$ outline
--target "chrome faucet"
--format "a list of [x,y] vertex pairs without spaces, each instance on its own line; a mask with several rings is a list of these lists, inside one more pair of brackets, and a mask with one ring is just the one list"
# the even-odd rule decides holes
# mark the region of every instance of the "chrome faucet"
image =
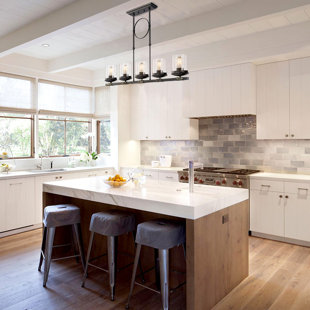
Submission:
[[194,161],[189,161],[189,191],[191,194],[194,190],[194,170],[195,166],[197,168],[203,168],[203,164],[199,163],[196,163],[195,165]]
[[41,170],[42,170],[43,166],[43,156],[41,155],[38,157],[41,159],[40,164],[38,164],[35,166]]

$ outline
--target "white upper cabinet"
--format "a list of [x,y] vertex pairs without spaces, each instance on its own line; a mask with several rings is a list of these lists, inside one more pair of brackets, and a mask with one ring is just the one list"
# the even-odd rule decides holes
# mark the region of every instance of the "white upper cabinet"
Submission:
[[290,61],[290,137],[298,139],[310,139],[310,121],[309,123],[310,107],[309,101],[310,95],[310,58],[299,59]]
[[256,114],[256,82],[255,65],[251,64],[243,64],[239,65],[231,66],[220,68],[210,69],[201,71],[191,72],[189,82],[189,92],[190,104],[184,107],[184,115],[188,118],[232,115],[251,114]]
[[198,120],[191,120],[184,117],[182,107],[189,104],[188,95],[188,81],[179,81],[175,82],[165,82],[137,84],[131,86],[131,131],[132,139],[139,140],[183,140],[198,139]]
[[310,113],[309,96],[310,98],[310,58],[305,58],[262,65],[257,67],[257,139],[310,139],[310,123],[307,118]]
[[257,139],[284,139],[289,137],[289,90],[289,63],[285,61],[257,66]]

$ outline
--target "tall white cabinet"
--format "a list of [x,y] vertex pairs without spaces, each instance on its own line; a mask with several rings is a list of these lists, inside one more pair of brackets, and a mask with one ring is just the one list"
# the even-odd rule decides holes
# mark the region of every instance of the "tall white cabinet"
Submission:
[[289,138],[290,128],[289,129],[290,119],[289,80],[289,63],[285,61],[286,62],[279,62],[257,66],[257,139],[282,139]]
[[310,112],[309,98],[310,92],[310,58],[304,58],[293,60],[273,63],[261,65],[257,67],[257,139],[310,139],[310,123],[307,118]]

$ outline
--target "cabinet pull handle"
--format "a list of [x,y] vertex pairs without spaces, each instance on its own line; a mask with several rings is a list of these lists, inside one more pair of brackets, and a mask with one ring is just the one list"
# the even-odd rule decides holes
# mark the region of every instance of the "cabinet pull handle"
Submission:
[[290,135],[286,134],[285,133],[285,137],[288,137]]
[[24,183],[21,182],[19,183],[11,183],[8,185],[12,186],[17,185],[22,185]]
[[294,134],[291,134],[291,137],[294,137]]
[[152,175],[148,174],[150,175],[145,174],[146,177],[152,177]]
[[55,179],[58,179],[58,177],[55,177]]
[[58,177],[61,179],[62,179],[62,176]]
[[300,188],[299,186],[298,190],[303,190],[308,191],[308,188]]
[[287,199],[290,197],[287,195],[284,197]]
[[283,196],[281,195],[279,195],[279,198],[283,198]]
[[268,187],[268,188],[272,186],[270,185],[261,184],[262,187]]
[[167,179],[173,179],[173,177],[171,176],[166,176]]

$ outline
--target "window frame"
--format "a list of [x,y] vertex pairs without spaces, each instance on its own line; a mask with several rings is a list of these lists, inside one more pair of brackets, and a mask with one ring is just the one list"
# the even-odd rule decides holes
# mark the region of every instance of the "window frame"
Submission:
[[[92,119],[90,118],[84,121],[78,120],[69,120],[66,118],[71,118],[68,116],[64,116],[63,115],[64,119],[60,119],[54,118],[56,119],[50,118],[42,117],[38,114],[38,127],[37,132],[39,135],[39,124],[40,120],[49,121],[53,121],[64,122],[64,154],[60,155],[49,155],[47,156],[52,158],[61,157],[66,157],[71,156],[69,157],[75,156],[79,156],[82,154],[67,154],[67,123],[69,122],[73,122],[88,123],[88,133],[92,133]],[[88,152],[90,152],[92,147],[92,138],[90,135],[88,138]],[[39,145],[37,148],[39,149]]]
[[[6,116],[0,115],[0,118],[7,119],[29,119],[31,124],[30,133],[31,133],[30,142],[30,156],[20,157],[11,157],[7,159],[30,159],[35,157],[35,129],[34,131],[35,125],[35,115],[32,113],[26,113],[26,112],[23,114],[27,114],[31,115],[30,117],[16,116]],[[11,111],[2,111],[5,113],[9,113]],[[10,113],[14,113],[13,109]]]
[[109,120],[111,125],[111,120],[109,116],[105,116],[107,117],[102,117],[102,118],[96,121],[96,150],[97,154],[106,154],[107,156],[111,156],[111,150],[110,153],[102,153],[100,152],[101,144],[100,142],[101,134],[100,126],[102,121]]

